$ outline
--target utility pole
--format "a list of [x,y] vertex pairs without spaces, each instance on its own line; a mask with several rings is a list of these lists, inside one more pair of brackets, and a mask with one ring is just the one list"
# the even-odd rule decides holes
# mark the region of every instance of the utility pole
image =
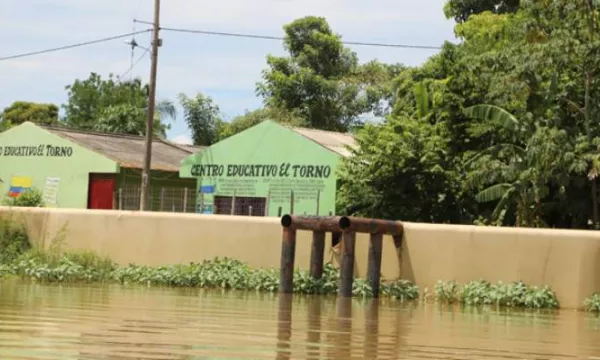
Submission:
[[158,53],[158,49],[161,44],[159,37],[160,0],[155,0],[154,7],[153,36],[151,58],[151,66],[147,115],[145,145],[145,154],[142,175],[142,179],[140,199],[140,210],[143,211],[149,210],[149,189],[151,166],[153,127],[155,109],[156,91],[156,82]]

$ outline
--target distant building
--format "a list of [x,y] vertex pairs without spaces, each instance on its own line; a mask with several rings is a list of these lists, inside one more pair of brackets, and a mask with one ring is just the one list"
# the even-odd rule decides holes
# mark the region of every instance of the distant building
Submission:
[[[47,206],[51,207],[89,209],[112,209],[139,210],[141,177],[141,172],[145,150],[144,137],[81,131],[58,127],[42,126],[27,122],[0,133],[0,178],[4,180],[0,185],[0,198],[7,196],[17,197],[24,191],[31,188],[36,188],[43,192]],[[195,180],[179,178],[178,174],[180,161],[202,148],[175,144],[161,139],[153,139],[150,188],[152,210],[159,211],[194,212],[196,200]]]
[[354,137],[349,134],[285,126],[272,121],[265,121],[259,124],[209,147],[198,153],[187,157],[181,162],[180,177],[197,179],[198,183],[197,211],[206,214],[226,214],[260,216],[278,216],[285,213],[316,215],[324,215],[335,214],[335,205],[337,185],[337,168],[342,157],[350,156],[350,148],[355,146]]

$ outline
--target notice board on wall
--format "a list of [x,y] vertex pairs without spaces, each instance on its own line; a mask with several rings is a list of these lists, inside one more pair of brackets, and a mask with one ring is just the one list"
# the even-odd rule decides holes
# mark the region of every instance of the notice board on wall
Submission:
[[45,181],[43,192],[43,200],[46,205],[50,207],[54,207],[58,206],[57,199],[59,188],[60,182],[60,178],[56,177],[47,177]]

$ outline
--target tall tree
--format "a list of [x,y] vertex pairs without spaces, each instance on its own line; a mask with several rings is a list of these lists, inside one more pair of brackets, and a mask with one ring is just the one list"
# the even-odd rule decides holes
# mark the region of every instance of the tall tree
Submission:
[[451,18],[460,23],[467,21],[471,15],[478,14],[487,11],[491,11],[499,14],[511,12],[516,12],[519,8],[520,0],[448,0],[444,8],[444,11],[447,18]]
[[219,131],[223,123],[218,105],[213,102],[211,97],[198,93],[195,97],[191,98],[182,93],[177,96],[184,113],[184,118],[188,126],[192,133],[192,138],[195,145],[200,145],[209,146],[217,142],[219,138]]
[[324,18],[310,16],[293,21],[284,27],[285,35],[284,45],[290,56],[286,57],[267,56],[267,61],[269,68],[263,72],[263,81],[257,85],[257,92],[264,100],[266,107],[295,111],[306,120],[308,126],[328,130],[346,131],[349,127],[359,121],[359,115],[375,110],[381,100],[373,95],[377,92],[365,90],[366,83],[358,81],[360,77],[358,73],[359,67],[357,56],[342,44],[340,36],[333,32]]
[[22,123],[28,121],[44,125],[49,125],[56,124],[59,118],[58,114],[59,110],[58,106],[54,104],[40,103],[21,101],[16,101],[0,113],[0,121],[3,125],[3,127],[8,128]]
[[[116,81],[111,73],[107,80],[95,73],[91,73],[87,79],[81,80],[77,79],[74,83],[66,87],[68,94],[68,101],[63,106],[65,113],[64,123],[68,126],[85,130],[93,130],[141,135],[145,133],[146,112],[148,104],[148,86],[143,84],[139,79],[122,82]],[[175,118],[175,107],[170,101],[162,100],[157,103],[156,116],[154,124],[154,131],[156,135],[164,136],[169,126],[164,122],[167,117]]]

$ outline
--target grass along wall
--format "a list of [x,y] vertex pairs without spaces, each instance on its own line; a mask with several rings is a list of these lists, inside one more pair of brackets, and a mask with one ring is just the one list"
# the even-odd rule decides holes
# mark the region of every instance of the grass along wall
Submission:
[[[436,225],[405,223],[405,235],[399,258],[391,238],[384,238],[382,269],[383,278],[393,279],[399,276],[433,292],[437,281],[455,281],[462,284],[481,279],[496,282],[522,281],[528,285],[549,286],[555,291],[562,308],[580,308],[585,299],[600,288],[600,232]],[[0,208],[0,212],[11,211],[24,220],[31,240],[49,248],[53,239],[60,238],[68,249],[94,251],[121,264],[160,265],[180,264],[224,257],[240,260],[255,268],[277,268],[280,262],[281,242],[281,227],[277,218],[263,218],[186,214],[125,212],[28,208]],[[355,277],[365,277],[367,263],[368,236],[358,235],[356,243]],[[298,232],[296,265],[305,269],[309,266],[311,233]],[[326,261],[338,262],[335,252],[330,249],[325,253]]]

